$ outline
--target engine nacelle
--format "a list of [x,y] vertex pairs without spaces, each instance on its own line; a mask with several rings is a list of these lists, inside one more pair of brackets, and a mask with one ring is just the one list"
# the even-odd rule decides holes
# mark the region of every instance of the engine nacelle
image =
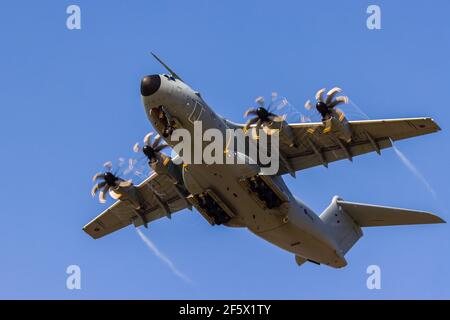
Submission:
[[182,165],[175,164],[170,157],[164,154],[160,154],[155,162],[150,163],[151,168],[159,175],[166,175],[171,178],[173,182],[181,185],[183,184],[182,169]]
[[123,187],[119,186],[110,190],[110,194],[112,198],[125,202],[132,206],[135,210],[139,210],[143,209],[143,202],[136,187],[132,184],[129,186]]
[[290,147],[294,147],[296,146],[295,139],[293,132],[289,125],[286,121],[273,121],[267,125],[264,126],[263,129],[266,134],[271,135],[278,130],[279,134],[279,139],[280,145],[287,145]]
[[348,121],[342,112],[338,112],[333,109],[331,113],[331,117],[324,121],[325,128],[323,133],[331,133],[336,135],[339,139],[343,140],[348,143],[352,141],[352,133],[350,125]]

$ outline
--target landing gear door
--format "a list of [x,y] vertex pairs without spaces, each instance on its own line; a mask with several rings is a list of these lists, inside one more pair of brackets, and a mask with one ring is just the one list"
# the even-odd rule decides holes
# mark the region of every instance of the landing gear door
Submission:
[[193,110],[188,119],[192,123],[196,122],[194,121],[199,121],[205,108],[204,107],[200,102],[191,100],[190,103],[194,103],[195,105]]

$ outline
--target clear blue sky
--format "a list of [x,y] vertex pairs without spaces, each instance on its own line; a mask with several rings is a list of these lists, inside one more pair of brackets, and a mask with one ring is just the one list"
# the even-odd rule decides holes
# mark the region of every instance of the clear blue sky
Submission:
[[[448,22],[449,2],[442,0],[428,4],[411,1],[187,1],[47,1],[2,1],[0,5],[0,105],[1,167],[0,298],[286,298],[450,298],[450,231],[447,225],[386,228],[365,230],[365,236],[348,254],[349,265],[341,270],[307,264],[298,269],[291,254],[284,252],[244,230],[209,226],[198,213],[185,211],[154,223],[144,232],[195,284],[187,284],[178,278],[146,248],[132,227],[95,241],[82,232],[81,227],[105,208],[90,197],[91,178],[104,161],[130,154],[131,145],[151,129],[140,101],[139,84],[141,76],[164,71],[148,54],[153,50],[162,57],[222,115],[237,121],[257,96],[276,90],[299,108],[321,87],[339,85],[372,119],[426,116],[433,117],[444,130],[440,133],[397,143],[399,147],[421,171],[436,191],[438,202],[400,161],[392,150],[385,151],[382,156],[368,155],[354,159],[354,163],[341,162],[300,172],[295,180],[286,177],[291,190],[320,213],[336,193],[347,200],[433,211],[450,221],[448,170],[450,114],[449,94],[450,76],[450,26]],[[369,31],[366,27],[366,9],[369,4],[379,4],[382,10],[382,31]],[[66,6],[77,3],[82,9],[82,30],[66,30]],[[66,290],[66,266],[78,264],[82,271],[82,291]],[[369,291],[366,287],[366,267],[372,264],[380,265],[382,272],[382,290]]]

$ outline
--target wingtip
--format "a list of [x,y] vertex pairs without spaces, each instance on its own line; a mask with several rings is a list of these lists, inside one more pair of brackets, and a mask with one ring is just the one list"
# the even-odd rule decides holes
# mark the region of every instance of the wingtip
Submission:
[[434,223],[439,224],[446,224],[447,222],[442,218],[438,216],[435,216],[436,220],[436,222]]
[[83,231],[93,239],[95,240],[99,238],[97,237],[96,237],[91,233],[89,232],[87,226],[86,226],[82,228]]
[[428,216],[429,217],[428,222],[430,224],[443,224],[447,223],[444,219],[437,215],[429,212],[425,212]]
[[432,126],[434,126],[435,131],[434,132],[440,131],[442,130],[440,126],[438,124],[434,119],[435,118],[427,117],[422,117],[424,118],[419,118],[425,121],[427,121],[431,122]]
[[434,124],[436,127],[437,131],[441,131],[442,129],[433,118],[429,118]]

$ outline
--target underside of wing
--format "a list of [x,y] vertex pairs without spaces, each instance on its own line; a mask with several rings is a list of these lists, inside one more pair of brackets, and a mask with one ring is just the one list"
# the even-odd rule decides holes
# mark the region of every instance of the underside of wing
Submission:
[[[430,118],[411,118],[407,119],[372,120],[362,121],[349,121],[352,135],[351,141],[344,141],[332,132],[324,133],[323,127],[323,123],[307,123],[289,124],[295,136],[296,147],[280,146],[281,151],[288,161],[292,169],[296,171],[320,165],[328,166],[329,163],[344,159],[352,160],[356,156],[371,152],[381,152],[381,150],[392,146],[392,141],[404,139],[436,132],[440,130],[439,126]],[[283,174],[288,173],[288,169],[282,166],[278,174]]]
[[186,200],[180,195],[171,179],[167,176],[154,173],[137,187],[137,191],[140,197],[144,202],[145,212],[139,212],[131,205],[125,201],[119,200],[117,201],[102,213],[82,228],[83,230],[95,239],[102,237],[129,225],[133,223],[136,227],[144,224],[144,219],[146,223],[168,216],[170,218],[173,213],[188,207]]

